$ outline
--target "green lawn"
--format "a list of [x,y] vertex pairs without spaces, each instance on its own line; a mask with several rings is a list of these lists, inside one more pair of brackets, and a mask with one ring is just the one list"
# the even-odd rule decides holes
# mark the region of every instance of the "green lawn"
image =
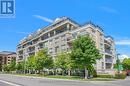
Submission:
[[61,79],[74,80],[88,81],[114,81],[116,79],[110,78],[94,78],[85,80],[84,77],[76,76],[68,76],[54,75],[45,75],[47,76],[36,74],[17,74],[15,75],[26,76],[39,77],[52,78]]

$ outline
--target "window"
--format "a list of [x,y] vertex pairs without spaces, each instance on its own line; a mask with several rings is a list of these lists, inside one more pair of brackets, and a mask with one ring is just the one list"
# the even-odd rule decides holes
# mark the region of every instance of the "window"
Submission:
[[53,49],[51,48],[49,48],[49,53],[52,54],[53,53]]
[[49,44],[52,45],[52,40],[51,41],[50,39]]
[[77,33],[76,32],[72,34],[72,37],[75,38],[77,37]]
[[66,51],[66,46],[65,45],[61,45],[61,50],[62,52]]
[[61,37],[61,41],[65,41],[66,39],[65,40],[65,35],[62,35]]
[[92,31],[92,33],[95,33],[96,32],[93,28]]
[[48,38],[48,33],[44,34],[41,38],[41,40],[44,40]]
[[81,32],[80,30],[80,35],[86,35],[87,34],[86,30],[82,30]]
[[43,48],[43,44],[41,42],[39,45],[39,49]]
[[46,48],[48,46],[48,42],[47,41],[44,43],[45,45]]
[[67,30],[67,25],[64,25],[60,27],[56,29],[55,28],[56,34],[58,34],[64,32]]
[[54,30],[52,31],[50,31],[50,37],[54,36]]
[[102,69],[104,69],[104,62],[102,62]]
[[59,37],[55,38],[55,44],[59,43],[58,42]]
[[59,52],[59,46],[56,46],[55,49],[55,53]]

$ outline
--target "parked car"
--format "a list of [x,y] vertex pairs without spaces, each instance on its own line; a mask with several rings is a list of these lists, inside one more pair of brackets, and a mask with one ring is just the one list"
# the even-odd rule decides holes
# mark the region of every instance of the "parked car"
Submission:
[[129,77],[130,75],[130,70],[126,70],[126,73]]

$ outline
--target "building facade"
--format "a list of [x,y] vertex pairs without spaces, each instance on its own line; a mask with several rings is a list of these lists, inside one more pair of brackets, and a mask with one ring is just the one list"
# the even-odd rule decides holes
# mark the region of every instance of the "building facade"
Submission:
[[110,36],[105,36],[104,31],[100,27],[96,25],[91,22],[89,22],[83,25],[80,25],[71,19],[67,17],[61,17],[63,18],[58,18],[50,25],[41,29],[40,29],[22,40],[20,42],[17,46],[17,62],[21,61],[25,59],[27,59],[27,57],[31,55],[35,55],[38,51],[44,48],[47,48],[50,55],[55,58],[55,57],[58,53],[65,52],[69,52],[71,48],[71,44],[73,40],[77,38],[78,35],[87,35],[87,34],[91,36],[95,42],[96,43],[96,47],[100,50],[101,54],[103,54],[103,58],[99,60],[97,60],[97,64],[94,65],[94,66],[98,73],[102,73],[113,74],[114,70],[113,69],[113,65],[115,62],[116,53],[115,50],[115,44],[113,38]]
[[6,65],[10,64],[12,59],[16,59],[17,56],[15,52],[6,51],[2,51],[1,53],[0,51],[0,71],[2,71],[2,66],[5,65]]

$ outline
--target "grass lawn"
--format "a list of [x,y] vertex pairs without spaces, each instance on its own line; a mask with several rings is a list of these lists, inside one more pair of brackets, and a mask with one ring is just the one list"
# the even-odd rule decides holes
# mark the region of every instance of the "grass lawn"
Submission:
[[51,78],[60,79],[74,80],[88,81],[115,81],[115,79],[111,78],[95,78],[87,79],[87,80],[83,78],[85,77],[75,76],[68,76],[54,75],[47,75],[43,76],[45,75],[35,74],[17,74],[15,75],[26,76],[39,77]]

